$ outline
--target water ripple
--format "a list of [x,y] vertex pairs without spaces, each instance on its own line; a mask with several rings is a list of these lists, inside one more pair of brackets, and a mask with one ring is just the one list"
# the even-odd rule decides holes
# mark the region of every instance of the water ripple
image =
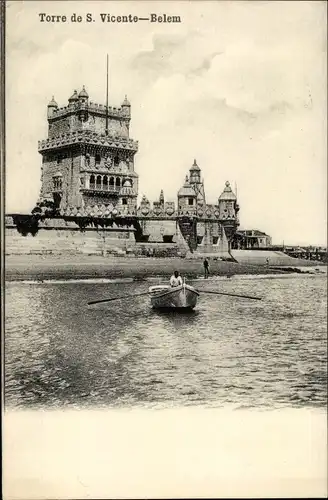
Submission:
[[327,301],[326,280],[319,276],[284,277],[280,279],[225,280],[194,285],[229,292],[260,295],[264,300],[258,302],[222,296],[201,295],[197,309],[190,314],[162,313],[151,310],[146,297],[88,307],[86,302],[100,298],[144,291],[148,285],[144,283],[115,282],[59,283],[8,283],[6,289],[6,336],[5,345],[6,405],[18,407],[88,407],[108,407],[205,405],[212,407],[233,406],[237,408],[253,407],[262,408],[301,406],[318,407],[326,405],[327,385],[327,348],[326,329]]

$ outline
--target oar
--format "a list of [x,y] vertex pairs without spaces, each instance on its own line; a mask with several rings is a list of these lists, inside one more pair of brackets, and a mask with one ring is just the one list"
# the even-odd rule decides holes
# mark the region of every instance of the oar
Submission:
[[229,293],[223,292],[207,291],[203,290],[199,290],[199,292],[204,293],[219,295],[235,296],[236,297],[244,298],[256,300],[261,300],[261,297],[257,297],[244,295]]
[[89,305],[106,302],[115,301],[113,300],[127,299],[133,297],[137,297],[145,295],[146,295],[150,292],[146,291],[148,292],[145,292],[137,294],[133,294],[129,295],[121,296],[105,299],[88,302],[88,306]]

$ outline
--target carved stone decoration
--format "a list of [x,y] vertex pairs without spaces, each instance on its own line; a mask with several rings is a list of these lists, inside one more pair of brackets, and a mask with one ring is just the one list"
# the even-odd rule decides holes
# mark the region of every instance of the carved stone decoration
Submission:
[[148,215],[150,210],[149,211],[149,207],[148,206],[144,206],[143,208],[142,206],[141,212],[144,216]]
[[128,172],[128,166],[126,162],[127,161],[122,160],[119,165],[120,169],[120,171],[124,173]]
[[161,208],[159,207],[154,207],[153,209],[153,213],[157,216],[159,216],[162,212]]
[[104,163],[105,167],[110,168],[111,168],[112,164],[112,159],[108,156],[107,156]]

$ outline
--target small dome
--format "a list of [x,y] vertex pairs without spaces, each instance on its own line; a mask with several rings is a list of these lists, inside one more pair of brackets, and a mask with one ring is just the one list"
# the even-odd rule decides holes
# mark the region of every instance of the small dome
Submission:
[[67,100],[70,102],[72,102],[77,101],[79,96],[78,95],[77,90],[74,90],[74,92],[72,96]]
[[236,200],[236,196],[235,195],[232,191],[229,181],[228,180],[225,184],[225,187],[222,193],[219,198],[219,200],[229,200],[233,201]]
[[196,159],[194,159],[194,162],[191,168],[190,167],[190,171],[200,171],[200,169],[198,165],[197,164]]
[[187,196],[192,197],[192,196],[196,197],[196,194],[194,190],[190,184],[189,185],[188,177],[186,177],[186,179],[185,183],[182,188],[178,191],[178,197],[185,196]]
[[52,100],[49,102],[48,107],[58,108],[58,105],[54,99],[54,96],[52,96]]
[[125,98],[122,104],[122,106],[131,106],[131,105],[128,99],[127,100],[127,95],[125,95]]
[[85,86],[83,86],[82,90],[80,92],[78,97],[81,98],[88,98],[89,96],[85,88]]
[[130,188],[132,187],[132,183],[130,179],[125,179],[123,182],[123,186],[121,187],[126,187]]

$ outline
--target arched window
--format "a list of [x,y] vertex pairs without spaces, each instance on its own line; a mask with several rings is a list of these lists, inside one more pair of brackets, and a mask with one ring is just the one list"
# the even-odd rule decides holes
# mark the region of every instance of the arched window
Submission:
[[114,158],[114,165],[117,166],[119,165],[120,161],[119,157],[117,154]]
[[122,204],[125,205],[127,205],[127,199],[125,198],[122,199]]
[[110,177],[109,184],[110,186],[114,186],[114,178],[112,177]]
[[102,179],[100,175],[98,175],[96,179],[96,189],[101,189]]
[[101,157],[100,154],[96,154],[95,157],[95,161],[96,165],[99,165],[101,161]]
[[90,177],[89,186],[90,184],[90,189],[94,189],[95,187],[95,176],[92,174]]
[[120,178],[116,178],[116,185],[118,188],[119,186],[120,188],[121,182]]
[[108,190],[108,177],[105,175],[103,178],[103,186],[104,190]]

